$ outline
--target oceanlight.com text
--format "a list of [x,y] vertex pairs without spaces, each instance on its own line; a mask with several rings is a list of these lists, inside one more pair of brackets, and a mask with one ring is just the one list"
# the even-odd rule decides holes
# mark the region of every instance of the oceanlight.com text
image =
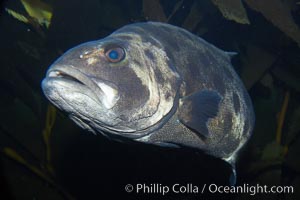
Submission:
[[182,184],[176,183],[172,185],[166,185],[158,183],[153,183],[149,184],[143,183],[139,183],[135,184],[127,184],[125,187],[125,191],[129,193],[142,194],[153,194],[164,195],[172,193],[173,194],[202,194],[206,193],[217,194],[247,194],[251,195],[262,194],[279,194],[283,193],[290,194],[294,193],[294,189],[293,186],[272,186],[256,184],[254,185],[250,185],[245,183],[241,185],[233,186],[225,186],[214,184],[208,184],[198,185],[190,183]]

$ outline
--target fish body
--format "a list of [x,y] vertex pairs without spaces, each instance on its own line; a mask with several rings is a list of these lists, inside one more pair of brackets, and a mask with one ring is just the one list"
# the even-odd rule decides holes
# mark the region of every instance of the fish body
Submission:
[[117,30],[110,35],[100,40],[84,43],[69,50],[50,66],[46,76],[42,83],[42,87],[45,95],[54,105],[68,114],[70,118],[83,128],[96,133],[101,133],[108,137],[118,140],[125,138],[150,144],[179,147],[184,146],[199,149],[211,155],[225,160],[233,164],[238,151],[251,136],[254,124],[254,114],[250,98],[242,82],[232,67],[230,54],[217,48],[204,40],[181,28],[164,23],[154,22],[128,24]]

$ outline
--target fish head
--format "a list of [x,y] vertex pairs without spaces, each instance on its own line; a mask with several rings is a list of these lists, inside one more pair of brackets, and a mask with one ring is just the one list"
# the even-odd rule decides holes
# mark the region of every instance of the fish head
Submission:
[[137,34],[130,33],[126,34],[123,33],[119,34],[113,34],[103,39],[82,44],[69,50],[53,63],[48,70],[45,78],[42,82],[42,88],[45,95],[54,105],[68,114],[70,118],[83,128],[91,131],[95,133],[98,132],[106,134],[111,133],[131,138],[137,138],[149,133],[149,130],[163,122],[174,106],[176,94],[179,87],[178,83],[179,77],[175,70],[170,67],[169,59],[162,47],[152,44]]

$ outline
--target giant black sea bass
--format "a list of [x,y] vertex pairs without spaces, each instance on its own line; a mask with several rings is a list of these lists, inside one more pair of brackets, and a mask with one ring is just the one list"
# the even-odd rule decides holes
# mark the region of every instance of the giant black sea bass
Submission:
[[246,89],[231,65],[231,54],[219,49],[200,38],[181,28],[167,24],[155,22],[129,24],[119,29],[110,35],[100,40],[88,42],[72,48],[60,57],[55,63],[51,65],[42,84],[43,91],[47,98],[57,107],[66,112],[71,119],[81,127],[94,133],[98,133],[117,139],[127,138],[137,141],[156,145],[180,147],[190,147],[201,150],[211,155],[227,161],[234,167],[236,155],[250,137],[254,124],[254,115],[252,105]]

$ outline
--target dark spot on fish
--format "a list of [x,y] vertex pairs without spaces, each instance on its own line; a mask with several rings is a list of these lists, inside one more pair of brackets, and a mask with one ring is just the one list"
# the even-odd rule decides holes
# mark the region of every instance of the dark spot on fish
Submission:
[[246,136],[249,132],[249,123],[246,119],[245,122],[243,132],[243,136]]
[[228,133],[229,134],[231,132],[232,128],[232,113],[229,111],[228,110],[225,114],[224,119],[224,133]]
[[173,62],[174,60],[174,52],[171,51],[167,48],[165,48],[164,51],[165,51],[167,56],[169,59],[168,61],[172,60]]
[[133,37],[132,37],[128,35],[119,35],[118,37],[121,39],[123,39],[127,41],[129,41],[133,40]]
[[163,38],[162,36],[162,40],[163,42],[166,46],[167,47],[173,51],[175,52],[179,52],[181,48],[179,47],[177,42],[173,42],[175,41],[171,39],[168,34],[165,34]]
[[176,57],[176,54],[177,53],[173,52],[172,52],[167,48],[164,49],[164,50],[168,58],[166,61],[169,67],[173,72],[177,72],[177,69],[176,69],[174,61],[176,61],[175,57],[174,57],[174,53],[176,53],[175,54]]
[[173,72],[177,73],[176,67],[175,66],[172,61],[168,60],[167,59],[167,63],[169,67]]
[[165,81],[164,77],[163,77],[161,72],[158,68],[154,68],[154,71],[156,79],[157,82],[163,84],[164,80]]
[[132,61],[135,65],[139,66],[143,66],[142,65],[139,60],[133,59]]
[[165,99],[169,99],[171,97],[171,93],[168,91],[164,94],[165,98]]
[[238,95],[234,92],[233,95],[233,102],[235,113],[238,113],[240,110],[240,103]]
[[[150,95],[150,92],[147,86],[143,85],[142,82],[139,77],[137,77],[135,73],[132,69],[128,68],[122,72],[123,76],[115,77],[116,81],[115,80],[116,83],[118,79],[121,84],[119,84],[118,87],[122,92],[121,94],[122,98],[124,98],[128,100],[126,101],[120,101],[116,106],[116,110],[120,110],[121,114],[130,118],[130,116],[134,116],[137,108],[143,107],[148,100]],[[121,113],[124,111],[126,113]],[[120,74],[122,73],[117,73]],[[131,119],[126,119],[129,120]]]
[[190,59],[192,63],[199,63],[197,64],[201,67],[198,67],[198,70],[201,70],[200,74],[211,74],[211,71],[214,70],[213,64],[211,60],[211,56],[210,58],[209,55],[198,55],[192,54],[188,56],[188,59]]
[[[244,97],[243,99],[244,99],[246,105],[251,105],[252,104],[251,101],[250,97],[246,89],[243,89],[243,93]],[[254,116],[249,116],[250,118],[254,118]]]
[[216,151],[217,155],[221,155],[222,157],[226,157],[238,147],[240,143],[240,140],[236,139],[231,135],[229,136],[230,138],[228,143],[225,143],[221,145],[222,147],[217,149],[218,152],[217,153]]
[[226,91],[225,86],[225,84],[223,80],[220,76],[219,74],[214,74],[212,77],[212,79],[214,86],[221,94],[222,95],[224,95]]
[[226,65],[224,68],[224,72],[226,76],[230,79],[234,79],[232,72],[229,71],[229,69],[227,69]]
[[149,49],[146,49],[144,52],[145,54],[150,60],[155,61],[156,59],[156,58],[153,54]]

